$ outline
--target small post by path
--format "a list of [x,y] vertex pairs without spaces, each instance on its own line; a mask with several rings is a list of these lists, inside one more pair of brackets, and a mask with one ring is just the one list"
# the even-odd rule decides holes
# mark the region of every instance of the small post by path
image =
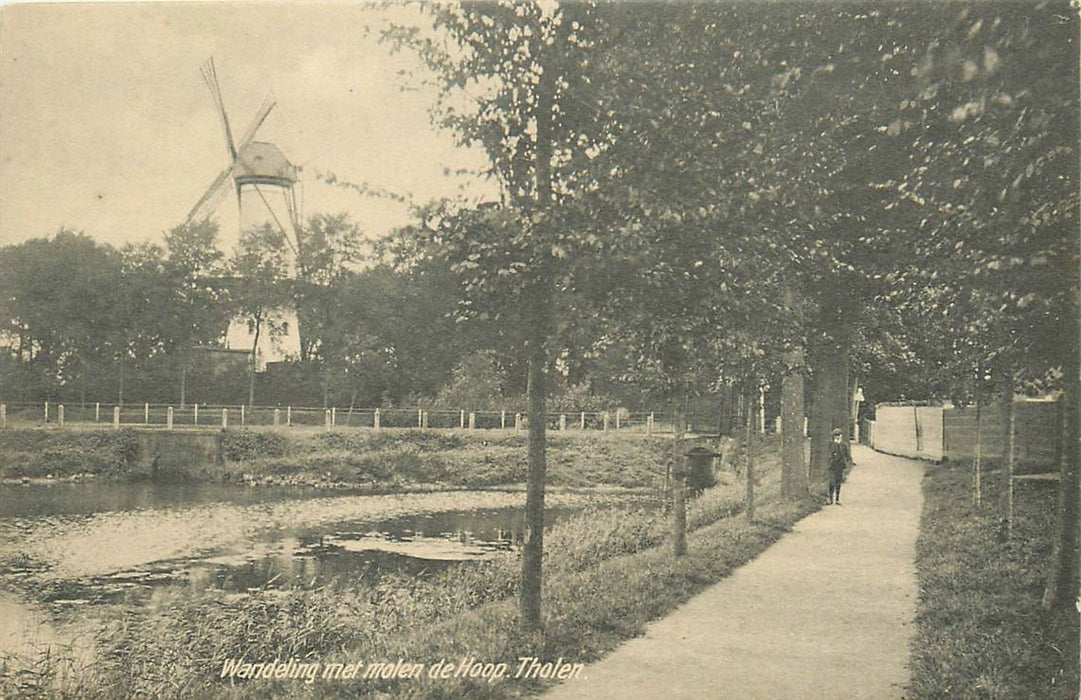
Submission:
[[7,409],[6,404],[0,404],[0,428],[7,428]]
[[469,420],[468,425],[470,430],[474,430],[476,427],[476,416],[475,412],[469,412]]
[[95,405],[95,420],[94,422],[96,423],[100,422],[100,402],[96,402]]
[[166,426],[168,430],[172,430],[174,423],[174,410],[172,406],[168,406],[166,414]]
[[193,405],[193,424],[198,426],[199,418],[199,407],[198,403]]
[[144,425],[149,425],[149,403],[144,403]]
[[59,404],[57,410],[57,421],[59,427],[63,428],[65,423],[65,413],[63,404]]
[[326,431],[330,431],[332,425],[332,421],[331,412],[329,409],[325,409],[325,415],[324,426]]
[[375,430],[381,430],[381,414],[380,409],[374,409],[373,420],[373,426]]
[[115,406],[113,410],[113,424],[114,430],[119,430],[120,426],[120,406]]
[[47,400],[44,404],[44,423],[48,425],[50,413],[49,408],[49,403]]
[[227,408],[223,408],[221,416],[221,426],[223,430],[228,428],[228,416],[229,412]]
[[422,428],[427,429],[429,426],[429,411],[423,411],[422,418]]
[[520,432],[522,425],[522,413],[516,413],[515,418],[514,428],[515,432]]
[[567,419],[566,414],[561,414],[559,418],[559,431],[565,431],[567,424]]
[[281,412],[280,408],[275,408],[273,414],[273,427],[278,428],[280,425]]
[[424,413],[422,409],[418,409],[418,413],[417,418],[418,420],[417,425],[419,429],[424,427],[423,417],[423,413]]
[[672,496],[673,494],[673,550],[674,556],[679,557],[686,554],[686,506],[685,499],[686,483],[685,472],[683,468],[678,468],[674,476]]

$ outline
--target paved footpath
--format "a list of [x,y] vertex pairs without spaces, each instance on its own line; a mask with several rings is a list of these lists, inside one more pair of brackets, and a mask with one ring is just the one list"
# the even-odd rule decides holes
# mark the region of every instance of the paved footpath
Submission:
[[922,498],[920,487],[923,463],[853,447],[856,465],[842,491],[842,506],[828,506],[806,518],[759,557],[648,628],[644,636],[628,641],[602,660],[585,667],[581,678],[566,681],[543,696],[547,700],[628,700],[846,698],[886,699],[903,697],[917,594],[914,560]]

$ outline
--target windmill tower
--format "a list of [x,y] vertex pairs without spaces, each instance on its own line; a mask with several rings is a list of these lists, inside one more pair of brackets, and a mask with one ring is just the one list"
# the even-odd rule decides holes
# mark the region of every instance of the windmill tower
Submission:
[[[232,189],[236,193],[240,233],[249,228],[272,223],[283,233],[285,240],[295,255],[301,227],[295,190],[298,168],[290,162],[278,147],[271,143],[253,140],[276,103],[272,96],[267,96],[239,140],[235,142],[212,57],[199,68],[209,90],[221,121],[229,163],[215,178],[187,216],[187,223],[209,218],[228,191]],[[295,354],[299,349],[299,331],[295,309],[278,309],[277,316],[288,324],[290,331],[284,342],[285,347],[281,353],[270,352],[270,358],[264,358],[265,353],[254,347],[254,341],[246,328],[234,321],[228,332],[229,343],[251,347],[255,364],[260,367],[264,359],[280,359],[285,354]],[[253,193],[256,197],[254,212],[245,213],[245,199],[251,203]],[[284,203],[273,206],[271,200],[280,195]]]
[[[208,218],[232,184],[237,197],[240,223],[242,230],[246,223],[244,212],[245,192],[257,194],[265,216],[269,216],[288,238],[300,228],[296,197],[297,169],[274,144],[254,140],[256,134],[276,104],[272,96],[268,95],[238,142],[234,141],[232,131],[219,84],[213,57],[201,67],[202,76],[209,89],[221,121],[230,164],[218,174],[188,215],[187,222]],[[268,193],[273,197],[273,189],[284,198],[287,228],[271,204]]]

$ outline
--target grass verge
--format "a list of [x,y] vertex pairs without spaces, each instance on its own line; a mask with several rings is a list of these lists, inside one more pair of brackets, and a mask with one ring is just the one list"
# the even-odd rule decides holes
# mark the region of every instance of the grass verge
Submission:
[[928,470],[923,485],[925,502],[917,548],[917,567],[920,591],[911,663],[911,698],[1078,698],[1078,617],[1067,623],[1047,617],[1040,604],[1051,549],[1056,493],[1054,482],[1023,482],[1018,485],[1012,538],[1003,541],[997,506],[1003,490],[1003,471],[992,467],[983,474],[983,506],[978,509],[972,504],[971,469],[968,464],[948,464]]

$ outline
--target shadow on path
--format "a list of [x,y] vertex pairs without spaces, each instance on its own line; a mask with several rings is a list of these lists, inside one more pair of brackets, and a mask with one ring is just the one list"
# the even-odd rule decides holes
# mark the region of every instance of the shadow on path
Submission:
[[827,506],[799,522],[794,530],[753,561],[649,627],[644,636],[627,642],[605,658],[585,668],[580,678],[564,682],[542,697],[546,700],[595,699],[675,700],[717,698],[817,698],[898,698],[903,697],[917,595],[914,559],[922,501],[921,485],[924,463],[853,446],[856,465],[842,491],[842,506]]

